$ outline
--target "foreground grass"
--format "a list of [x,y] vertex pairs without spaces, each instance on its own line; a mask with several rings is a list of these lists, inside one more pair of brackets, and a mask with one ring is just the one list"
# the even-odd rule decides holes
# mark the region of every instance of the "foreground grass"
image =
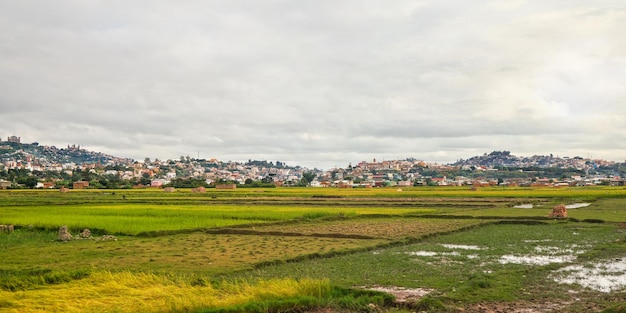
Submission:
[[[571,302],[574,297],[579,297],[599,307],[607,307],[610,303],[626,296],[626,291],[607,293],[585,289],[580,286],[559,284],[550,277],[557,269],[570,264],[584,264],[606,260],[622,259],[626,257],[626,234],[614,225],[561,222],[533,225],[497,224],[427,239],[420,243],[341,256],[330,259],[318,259],[292,264],[285,264],[258,269],[252,272],[230,275],[230,279],[252,278],[305,277],[327,279],[343,287],[368,286],[390,286],[433,289],[431,297],[453,307],[460,303],[527,301],[532,302]],[[541,260],[555,258],[562,255],[569,255],[570,251],[575,251],[571,260],[564,263],[550,262],[545,264],[503,263],[507,256]],[[588,312],[589,309],[572,307],[571,312]]]
[[17,273],[31,269],[54,270],[70,269],[86,271],[93,268],[113,271],[117,269],[211,275],[251,269],[262,264],[291,262],[308,258],[329,257],[360,250],[366,250],[401,242],[408,238],[418,238],[444,232],[456,231],[482,224],[480,219],[429,219],[410,217],[343,218],[324,220],[306,220],[270,225],[187,232],[149,236],[119,236],[117,241],[97,242],[90,240],[79,240],[68,242],[58,242],[54,231],[19,229],[12,233],[0,236],[0,269]]
[[61,284],[48,286],[46,288],[9,292],[0,290],[0,311],[25,313],[30,312],[179,312],[208,311],[216,308],[252,311],[263,311],[264,307],[280,307],[280,301],[303,307],[324,305],[323,299],[331,296],[331,286],[327,280],[293,279],[265,280],[253,282],[222,283],[217,285],[202,284],[200,280],[195,283],[153,274],[124,272],[113,273],[104,271],[95,271],[85,278]]
[[[67,269],[87,271],[93,269],[109,270],[114,271],[121,269],[139,271],[167,272],[181,274],[198,274],[209,275],[251,269],[258,263],[282,262],[309,255],[324,255],[331,256],[339,252],[372,247],[389,241],[382,239],[325,238],[304,236],[248,235],[226,234],[207,234],[203,232],[186,233],[154,237],[136,237],[130,236],[118,237],[118,241],[96,242],[92,240],[81,240],[64,243],[55,241],[55,234],[49,232],[47,236],[37,232],[19,230],[9,236],[0,236],[0,268],[11,273],[19,273],[26,270],[37,269],[61,271]],[[17,237],[30,237],[30,239],[11,239]]]
[[[368,311],[368,303],[389,307],[388,296],[351,289],[376,285],[433,289],[416,311],[449,311],[479,303],[510,303],[513,308],[521,301],[532,303],[556,302],[567,312],[596,312],[626,298],[624,289],[608,294],[577,286],[557,283],[552,275],[566,265],[581,265],[626,258],[624,187],[614,188],[543,188],[539,189],[487,188],[474,191],[458,188],[425,188],[352,190],[299,188],[288,189],[219,191],[195,194],[185,190],[171,194],[151,190],[107,191],[73,191],[68,194],[49,191],[0,191],[0,224],[20,225],[13,233],[0,235],[0,311],[15,312],[127,312],[187,312],[272,312],[326,307],[350,311]],[[90,228],[98,234],[113,233],[118,235],[118,241],[104,242],[81,240],[64,243],[55,241],[57,227],[68,224],[74,234],[83,228]],[[559,255],[577,251],[566,263],[526,264],[501,262],[508,257],[531,257],[539,251]],[[591,206],[570,211],[571,220],[553,220],[545,218],[554,203],[591,202]],[[283,285],[302,293],[266,293]],[[527,202],[542,205],[532,209],[514,209],[512,205]],[[211,299],[229,299],[233,302],[215,302]],[[30,231],[25,225],[36,225]]]

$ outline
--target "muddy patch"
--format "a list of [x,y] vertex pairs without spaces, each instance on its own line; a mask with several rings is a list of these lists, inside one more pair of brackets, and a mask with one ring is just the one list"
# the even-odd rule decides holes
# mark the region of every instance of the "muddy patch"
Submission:
[[450,249],[472,250],[483,250],[487,248],[477,246],[475,245],[468,245],[450,244],[442,244],[443,247]]
[[553,278],[556,282],[564,284],[577,284],[584,287],[598,291],[607,293],[620,290],[626,288],[626,259],[614,259],[616,260],[602,262],[593,264],[581,265],[573,265],[562,268],[553,274]]
[[517,302],[512,302],[484,303],[474,304],[469,306],[462,311],[467,312],[494,313],[504,312],[509,313],[541,313],[558,311],[566,305],[566,303],[555,303],[551,302],[537,303],[519,301]]
[[370,287],[358,287],[359,289],[363,289],[375,291],[384,292],[390,294],[394,296],[397,303],[414,303],[418,301],[423,297],[427,295],[433,291],[433,289],[419,288],[406,288],[394,286],[374,286]]

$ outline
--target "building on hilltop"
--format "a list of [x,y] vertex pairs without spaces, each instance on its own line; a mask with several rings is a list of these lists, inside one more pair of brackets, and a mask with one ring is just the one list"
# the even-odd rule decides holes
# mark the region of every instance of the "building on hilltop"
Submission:
[[20,137],[14,136],[9,136],[11,137],[7,137],[7,141],[10,142],[16,143],[20,143],[21,139]]

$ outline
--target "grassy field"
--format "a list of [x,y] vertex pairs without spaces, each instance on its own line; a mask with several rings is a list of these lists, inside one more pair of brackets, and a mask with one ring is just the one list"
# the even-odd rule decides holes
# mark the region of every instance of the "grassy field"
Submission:
[[[406,188],[344,189],[294,188],[214,190],[196,194],[184,189],[170,194],[156,189],[130,190],[74,190],[70,192],[25,190],[0,191],[0,224],[16,225],[13,233],[0,233],[0,312],[300,312],[321,309],[348,312],[384,311],[389,312],[461,312],[508,311],[519,308],[541,312],[624,312],[626,293],[626,193],[625,187],[596,187],[592,188],[485,188],[474,191],[464,188]],[[56,240],[56,230],[66,224],[74,235],[88,227],[95,238],[61,242]],[[552,219],[547,217],[555,203],[573,204],[589,202],[588,206],[568,210],[570,219]],[[585,276],[598,279],[577,280],[577,273],[595,266],[603,268]],[[403,295],[398,290],[421,293],[401,303]],[[99,241],[102,235],[115,235],[115,240]],[[521,204],[533,204],[533,208],[514,208]]]

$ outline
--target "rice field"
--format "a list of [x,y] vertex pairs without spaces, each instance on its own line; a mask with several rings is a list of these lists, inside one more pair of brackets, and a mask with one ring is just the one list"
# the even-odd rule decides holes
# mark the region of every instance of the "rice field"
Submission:
[[23,290],[12,292],[0,290],[0,311],[17,313],[56,312],[78,313],[87,312],[190,312],[223,307],[237,307],[246,308],[244,304],[271,300],[310,297],[321,298],[331,293],[330,283],[326,280],[298,280],[288,279],[260,281],[254,284],[246,283],[225,283],[218,286],[195,284],[182,280],[173,279],[165,276],[146,273],[95,271],[86,278],[42,289]]
[[[66,194],[51,190],[22,190],[0,191],[0,224],[16,225],[13,233],[0,233],[0,312],[272,312],[329,310],[347,312],[379,311],[478,312],[488,309],[504,311],[519,307],[540,312],[599,312],[624,306],[626,271],[618,260],[626,260],[626,189],[622,187],[567,188],[485,188],[474,191],[464,188],[419,188],[330,189],[290,188],[219,190],[195,193],[182,189],[170,194],[157,190],[74,190]],[[56,230],[65,224],[74,236],[85,228],[92,229],[92,238],[62,242],[56,240]],[[587,203],[568,210],[569,219],[547,218],[554,204]],[[394,302],[392,293],[399,290],[420,295],[407,302]],[[587,284],[579,278],[597,276],[597,284]],[[102,235],[114,235],[114,240],[98,241]]]

